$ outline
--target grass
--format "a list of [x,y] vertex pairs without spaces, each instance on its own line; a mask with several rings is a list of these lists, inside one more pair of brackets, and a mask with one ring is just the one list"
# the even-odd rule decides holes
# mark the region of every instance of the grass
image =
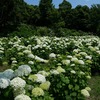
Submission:
[[5,71],[7,69],[9,69],[9,66],[0,66],[0,72]]
[[97,76],[92,76],[92,77],[89,81],[89,86],[91,87],[90,96],[87,100],[100,100],[100,75],[95,75]]

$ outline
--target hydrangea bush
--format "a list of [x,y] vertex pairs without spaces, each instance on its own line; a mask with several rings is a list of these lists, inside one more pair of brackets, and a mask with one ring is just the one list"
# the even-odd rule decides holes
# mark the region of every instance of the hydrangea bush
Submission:
[[89,92],[91,89],[88,85],[88,81],[91,77],[91,74],[99,73],[100,69],[100,39],[99,37],[89,36],[85,36],[79,37],[75,36],[66,38],[66,37],[57,38],[59,37],[39,37],[35,36],[27,38],[23,38],[23,37],[20,38],[16,36],[17,37],[9,38],[0,38],[0,66],[8,66],[11,68],[1,72],[0,73],[0,99],[4,100],[4,98],[13,100],[61,100],[59,99],[68,100],[84,100],[90,96]]

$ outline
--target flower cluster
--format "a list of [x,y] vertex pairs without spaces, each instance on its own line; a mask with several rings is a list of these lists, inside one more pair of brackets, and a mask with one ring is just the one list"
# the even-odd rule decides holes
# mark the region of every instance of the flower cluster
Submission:
[[16,100],[30,100],[32,99],[28,96],[23,94],[21,94],[17,96],[13,99]]
[[19,77],[16,77],[10,81],[10,85],[14,88],[24,88],[26,84],[26,83],[23,79]]
[[46,80],[45,76],[44,76],[40,74],[33,74],[35,75],[30,75],[28,79],[34,82],[38,82],[41,83],[46,82]]
[[0,78],[0,88],[4,89],[8,87],[10,82],[10,80],[4,78]]
[[33,88],[32,93],[33,96],[35,97],[39,96],[43,96],[44,94],[44,92],[41,88],[37,87],[35,88]]
[[30,67],[31,66],[26,65],[23,65],[19,66],[19,68],[15,70],[15,75],[18,76],[28,76],[31,72],[32,71]]

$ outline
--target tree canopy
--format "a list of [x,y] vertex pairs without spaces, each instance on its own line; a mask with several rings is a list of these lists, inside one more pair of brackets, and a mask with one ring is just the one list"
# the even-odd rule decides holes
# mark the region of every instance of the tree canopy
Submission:
[[16,26],[17,28],[21,23],[34,26],[45,26],[51,28],[59,28],[59,27],[71,29],[79,30],[87,32],[92,32],[96,34],[96,35],[100,35],[100,4],[98,4],[92,5],[89,9],[89,7],[85,5],[85,6],[78,5],[74,8],[73,9],[71,3],[66,0],[63,0],[61,4],[60,3],[58,8],[55,8],[53,4],[52,5],[52,0],[40,0],[39,5],[31,5],[27,4],[24,0],[2,0],[2,1],[0,0],[0,35],[5,35],[12,31],[16,30]]

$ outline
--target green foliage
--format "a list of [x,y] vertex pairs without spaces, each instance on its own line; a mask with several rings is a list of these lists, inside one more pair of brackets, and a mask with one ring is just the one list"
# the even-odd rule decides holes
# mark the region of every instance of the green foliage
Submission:
[[25,15],[26,11],[26,3],[22,0],[8,0],[10,1],[3,0],[5,1],[0,1],[1,2],[0,5],[0,9],[1,13],[0,18],[0,33],[2,33],[1,37],[2,36],[5,36],[10,32],[14,31],[18,25],[19,23],[24,22],[24,21],[26,14]]
[[49,18],[53,15],[52,14],[54,8],[52,2],[52,0],[40,0],[39,6],[40,12],[40,17],[41,15],[40,21],[40,25],[45,26],[51,26],[49,25],[53,22],[50,21],[53,20]]
[[[26,26],[24,27],[23,25],[30,25],[37,27],[41,27],[42,26],[51,28],[55,31],[58,29],[59,34],[63,30],[60,28],[65,28],[80,31],[80,30],[85,32],[89,32],[99,36],[100,30],[100,4],[96,4],[91,6],[91,8],[87,7],[89,6],[84,6],[78,5],[74,8],[72,8],[72,6],[69,1],[63,0],[61,4],[59,4],[59,8],[55,8],[53,4],[52,5],[52,0],[40,0],[39,5],[37,6],[33,5],[29,5],[22,0],[8,0],[10,1],[3,0],[0,4],[0,13],[1,11],[0,20],[0,36],[6,36],[10,34],[8,33],[18,34],[18,35],[19,36],[28,36],[25,34],[28,30],[30,35],[31,33],[31,28],[30,30],[27,26],[28,29],[26,29]],[[19,34],[19,33],[22,34],[18,31],[21,30],[23,31],[23,35],[20,35]],[[23,26],[23,29],[19,29],[18,27],[21,27]],[[73,33],[73,35],[80,34],[76,32],[77,33]],[[59,36],[61,35],[56,33],[57,35],[55,36]],[[36,34],[36,32],[34,32],[35,36]],[[32,33],[33,33],[33,29],[32,28]],[[22,25],[20,26],[20,24],[24,24]],[[64,36],[66,35],[62,35],[60,36]],[[65,32],[64,34],[66,34]],[[24,30],[25,29],[25,32]]]
[[9,100],[7,99],[13,100],[14,96],[13,95],[13,91],[11,87],[7,87],[6,89],[0,89],[1,93],[0,91],[0,99],[3,100]]
[[45,27],[37,27],[36,34],[34,35],[43,36],[50,36],[54,35],[54,33],[52,29]]
[[65,0],[62,0],[64,1],[60,4],[59,5],[59,9],[60,11],[64,11],[68,10],[72,8],[72,5],[70,4],[71,3]]
[[35,35],[34,32],[35,34],[35,30],[32,26],[24,24],[20,24],[17,28],[16,31],[13,32],[8,35],[12,37],[13,36],[23,37],[27,37]]

